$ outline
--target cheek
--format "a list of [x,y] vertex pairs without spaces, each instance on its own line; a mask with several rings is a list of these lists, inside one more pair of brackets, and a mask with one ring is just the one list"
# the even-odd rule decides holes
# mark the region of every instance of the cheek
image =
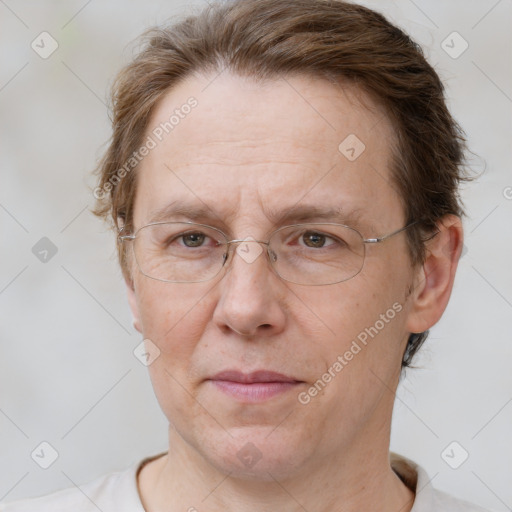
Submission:
[[336,432],[341,423],[350,431],[367,418],[387,394],[387,389],[392,386],[400,367],[402,351],[404,347],[404,316],[403,299],[399,291],[399,284],[388,280],[380,287],[371,287],[366,276],[361,275],[351,281],[312,291],[302,298],[320,320],[315,321],[317,326],[321,324],[322,329],[306,331],[304,322],[301,329],[316,372],[301,398],[301,403],[312,416],[324,417],[325,428]]
[[163,411],[171,422],[190,407],[190,393],[194,394],[194,385],[197,371],[194,366],[194,359],[198,345],[203,336],[210,312],[206,311],[206,298],[202,299],[208,290],[192,290],[178,284],[145,281],[138,287],[138,303],[142,321],[144,338],[152,341],[160,351],[159,356],[148,368],[155,393]]
[[144,330],[144,336],[158,345],[162,353],[174,353],[190,346],[201,337],[205,324],[205,306],[202,297],[207,293],[207,289],[203,290],[196,287],[192,290],[191,285],[183,284],[166,283],[145,279],[139,281],[137,289],[137,301]]
[[152,341],[160,349],[160,354],[148,368],[155,394],[162,410],[172,425],[180,424],[180,418],[186,418],[194,415],[194,373],[193,366],[194,354],[200,339],[202,338],[207,318],[204,302],[200,299],[206,292],[193,291],[177,284],[153,282],[147,279],[139,282],[137,299],[143,327],[144,338]]
[[[321,289],[312,287],[303,297],[303,301],[314,314],[315,324],[319,327],[309,331],[315,339],[315,352],[328,368],[341,356],[345,355],[351,366],[361,368],[378,368],[386,361],[391,367],[400,364],[400,354],[402,350],[405,319],[405,309],[404,298],[405,282],[403,277],[390,270],[373,265],[368,270],[373,270],[372,274],[362,272],[351,280]],[[306,324],[302,323],[303,331]]]

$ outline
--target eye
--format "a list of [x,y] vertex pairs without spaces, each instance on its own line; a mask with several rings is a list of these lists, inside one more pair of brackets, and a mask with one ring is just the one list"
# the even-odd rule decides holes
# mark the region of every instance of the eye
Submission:
[[204,233],[198,232],[191,233],[183,234],[176,238],[182,239],[186,247],[200,247],[206,238],[208,238]]
[[207,240],[212,239],[210,236],[200,231],[188,231],[190,232],[172,233],[168,233],[163,237],[162,244],[163,248],[175,249],[186,248],[205,248]]
[[332,244],[326,244],[327,241],[330,240],[334,243],[338,242],[331,237],[321,232],[307,231],[300,236],[300,240],[305,242],[304,243],[307,247],[316,248],[322,248]]
[[143,244],[148,247],[152,251],[159,251],[175,255],[200,254],[204,255],[225,244],[225,238],[222,232],[207,226],[170,222],[151,224],[144,227],[139,238],[139,244]]

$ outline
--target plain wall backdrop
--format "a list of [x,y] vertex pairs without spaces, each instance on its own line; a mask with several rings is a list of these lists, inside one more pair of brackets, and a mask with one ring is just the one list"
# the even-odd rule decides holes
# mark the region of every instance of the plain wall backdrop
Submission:
[[[80,484],[166,449],[167,423],[154,397],[146,368],[132,353],[143,337],[133,328],[111,231],[88,211],[95,202],[90,190],[96,185],[91,172],[110,134],[106,96],[116,72],[132,55],[131,41],[145,29],[189,8],[193,4],[175,1],[74,0],[69,2],[0,0],[0,156],[2,176],[0,190],[0,501],[10,501]],[[465,245],[449,306],[416,360],[421,369],[408,370],[398,389],[393,419],[391,449],[424,465],[436,487],[496,511],[512,510],[512,345],[511,341],[512,299],[512,138],[512,2],[508,0],[453,0],[449,2],[420,0],[374,1],[361,2],[382,12],[416,39],[446,84],[449,107],[468,135],[472,168],[484,172],[480,179],[464,187],[462,194],[469,216],[465,220]],[[46,441],[58,452],[58,458],[47,470],[40,467],[30,455]],[[447,453],[459,462],[467,451],[468,459],[455,470],[447,463]],[[52,38],[59,45],[53,53],[43,59],[52,48]]]

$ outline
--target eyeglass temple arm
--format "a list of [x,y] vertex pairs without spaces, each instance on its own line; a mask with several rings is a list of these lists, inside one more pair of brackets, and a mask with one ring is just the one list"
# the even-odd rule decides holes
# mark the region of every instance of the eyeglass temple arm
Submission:
[[393,232],[383,236],[374,238],[364,239],[363,240],[364,243],[378,243],[383,241],[407,229],[418,222],[420,221],[413,221],[413,222]]
[[125,231],[125,226],[123,226],[119,229],[118,234],[118,236],[117,237],[119,241],[133,240],[135,239],[135,235],[131,234],[132,235],[124,234],[123,233],[124,229]]

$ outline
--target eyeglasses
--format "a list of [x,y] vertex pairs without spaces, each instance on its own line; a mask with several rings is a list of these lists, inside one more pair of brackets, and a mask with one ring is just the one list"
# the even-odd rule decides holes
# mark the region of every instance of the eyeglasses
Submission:
[[364,262],[366,244],[380,243],[403,231],[417,222],[417,220],[391,233],[380,237],[366,239],[355,229],[338,223],[307,223],[284,226],[274,231],[267,241],[251,240],[229,240],[223,232],[212,226],[190,222],[159,222],[146,225],[140,228],[132,235],[123,235],[121,230],[118,238],[120,242],[133,242],[133,250],[136,262],[143,275],[162,282],[184,283],[203,282],[213,279],[226,265],[233,244],[247,244],[238,247],[237,253],[250,263],[256,259],[262,251],[261,244],[257,249],[248,247],[250,243],[265,244],[271,267],[278,276],[286,281],[301,285],[323,285],[334,284],[351,279],[361,271]]

